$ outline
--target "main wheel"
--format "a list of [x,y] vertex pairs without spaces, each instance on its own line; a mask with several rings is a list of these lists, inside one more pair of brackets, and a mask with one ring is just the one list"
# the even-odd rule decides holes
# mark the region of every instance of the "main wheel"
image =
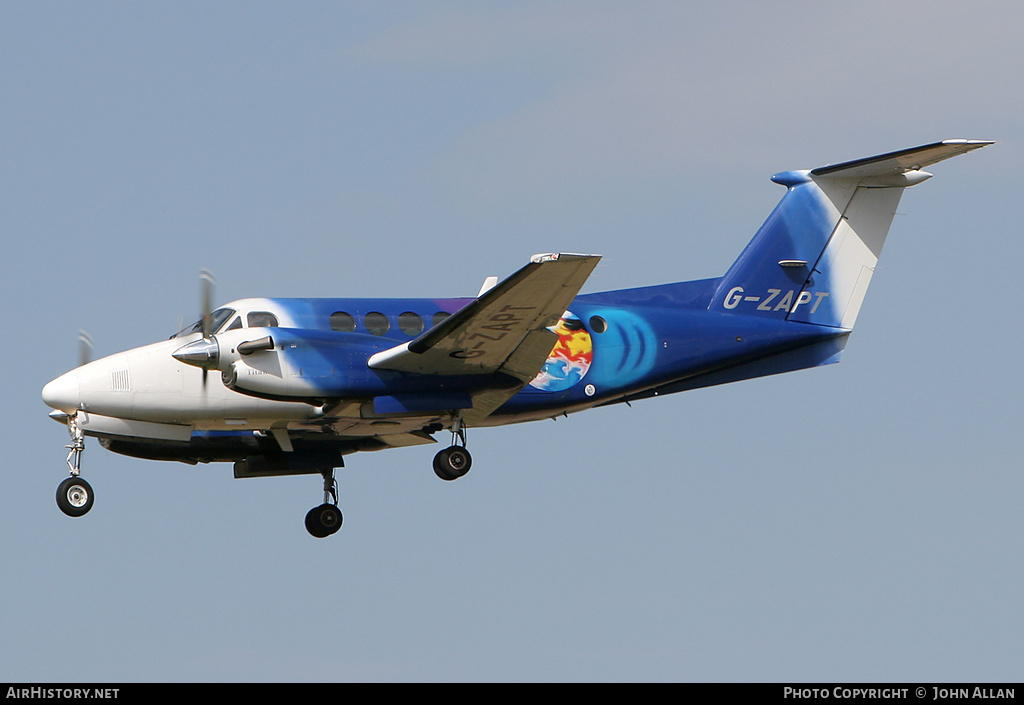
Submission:
[[433,467],[436,475],[443,480],[450,481],[463,477],[470,469],[472,464],[471,454],[462,446],[451,446],[438,452],[435,456],[433,462]]
[[310,510],[306,515],[305,522],[308,533],[317,538],[324,538],[340,530],[343,520],[342,514],[336,505],[324,503]]
[[68,516],[77,517],[84,515],[91,509],[94,499],[94,493],[88,482],[78,476],[73,476],[66,479],[59,484],[56,494],[56,500],[59,508]]

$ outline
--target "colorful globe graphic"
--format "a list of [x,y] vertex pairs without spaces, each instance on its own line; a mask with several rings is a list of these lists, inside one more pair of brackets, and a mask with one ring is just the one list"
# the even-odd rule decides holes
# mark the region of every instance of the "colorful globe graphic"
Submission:
[[541,370],[530,384],[532,387],[545,391],[561,391],[569,388],[580,382],[587,373],[593,360],[593,346],[591,337],[580,319],[567,310],[558,323],[549,329],[558,335],[558,339]]

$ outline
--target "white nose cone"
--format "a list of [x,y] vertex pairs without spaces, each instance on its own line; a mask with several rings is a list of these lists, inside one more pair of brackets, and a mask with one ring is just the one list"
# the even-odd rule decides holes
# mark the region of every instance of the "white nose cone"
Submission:
[[80,399],[78,375],[75,371],[71,371],[51,381],[44,386],[42,392],[43,401],[50,407],[74,414],[79,405]]

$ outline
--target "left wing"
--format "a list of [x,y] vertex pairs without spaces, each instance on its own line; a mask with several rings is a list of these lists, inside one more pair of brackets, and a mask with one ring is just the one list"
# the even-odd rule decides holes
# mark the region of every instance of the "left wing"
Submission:
[[451,316],[413,340],[373,355],[368,362],[369,368],[435,375],[454,375],[506,373],[526,383],[538,373],[558,338],[547,328],[556,324],[601,258],[597,255],[561,254],[534,255],[528,264]]

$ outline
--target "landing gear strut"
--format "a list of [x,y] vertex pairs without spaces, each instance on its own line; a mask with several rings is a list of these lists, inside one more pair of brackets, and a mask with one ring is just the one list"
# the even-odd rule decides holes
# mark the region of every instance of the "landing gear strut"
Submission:
[[472,458],[466,447],[466,430],[462,423],[461,416],[457,416],[453,424],[452,431],[453,438],[452,445],[438,452],[433,459],[433,468],[436,475],[444,481],[453,481],[463,476],[470,470],[472,463]]
[[68,417],[68,430],[71,437],[71,443],[64,446],[70,450],[66,460],[71,476],[59,484],[56,494],[56,500],[59,508],[68,516],[77,517],[84,515],[91,509],[94,499],[94,493],[89,483],[80,477],[81,457],[85,447],[84,440],[84,434],[78,424],[78,416],[77,412]]
[[324,502],[307,513],[305,520],[306,529],[311,535],[317,538],[324,538],[337,532],[341,527],[343,520],[342,514],[337,506],[338,500],[337,482],[334,476],[334,468],[322,470],[324,482]]

